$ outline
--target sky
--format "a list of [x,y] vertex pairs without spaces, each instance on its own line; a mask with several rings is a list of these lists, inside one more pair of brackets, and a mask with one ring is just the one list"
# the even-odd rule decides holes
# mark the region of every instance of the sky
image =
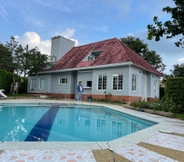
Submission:
[[177,64],[184,63],[184,50],[175,46],[174,43],[177,38],[167,39],[164,36],[159,42],[147,40],[147,24],[153,24],[153,17],[158,15],[159,20],[163,22],[170,19],[170,15],[162,11],[162,8],[168,6],[174,6],[173,1],[171,0],[18,0],[14,1],[10,0],[0,0],[0,43],[4,44],[10,41],[11,36],[15,37],[18,42],[25,46],[29,44],[29,50],[37,46],[42,53],[50,55],[51,51],[51,38],[60,35],[75,41],[75,46],[77,46],[100,41],[116,37],[119,39],[124,37],[131,36],[138,38],[148,45],[148,50],[154,50],[161,57],[163,62],[166,66],[164,73],[169,74],[171,69],[173,69],[173,65]]

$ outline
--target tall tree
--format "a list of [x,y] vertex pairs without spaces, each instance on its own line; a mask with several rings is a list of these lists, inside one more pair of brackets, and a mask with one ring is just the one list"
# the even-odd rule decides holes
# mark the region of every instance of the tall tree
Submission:
[[172,7],[174,8],[168,6],[162,9],[162,11],[167,13],[170,14],[171,14],[171,20],[166,21],[163,23],[160,21],[159,21],[157,16],[154,16],[153,21],[154,21],[154,25],[149,25],[147,26],[148,30],[148,39],[150,40],[154,38],[152,37],[155,37],[155,41],[159,41],[161,36],[162,38],[165,34],[167,39],[169,39],[177,36],[181,37],[175,42],[175,46],[184,48],[184,17],[183,19],[184,11],[184,1],[182,0],[173,0],[174,4],[175,2],[175,7]]
[[174,77],[184,77],[184,63],[180,64],[176,64],[174,65],[174,69],[173,70],[169,70],[171,71],[171,75]]
[[0,69],[4,69],[5,70],[13,72],[11,71],[13,71],[12,58],[11,52],[7,49],[9,48],[7,48],[2,44],[0,44]]
[[[6,46],[11,54],[13,58],[12,60],[13,64],[13,76],[12,91],[13,95],[15,90],[16,89],[17,89],[20,84],[22,82],[18,79],[21,76],[27,77],[29,74],[33,73],[37,73],[47,66],[51,66],[52,65],[52,61],[51,57],[45,54],[42,54],[37,47],[34,48],[30,50],[28,50],[28,46],[24,47],[17,42],[14,37],[11,37],[11,39],[9,43],[7,42]],[[17,81],[18,85],[16,83]],[[15,88],[16,86],[17,88]]]
[[165,69],[166,65],[162,62],[162,59],[159,54],[155,53],[157,52],[153,50],[149,50],[148,47],[148,45],[138,38],[136,38],[132,36],[127,36],[126,38],[124,37],[125,38],[120,38],[120,41],[124,43],[137,53],[139,55],[143,58],[154,67],[159,71],[162,73]]

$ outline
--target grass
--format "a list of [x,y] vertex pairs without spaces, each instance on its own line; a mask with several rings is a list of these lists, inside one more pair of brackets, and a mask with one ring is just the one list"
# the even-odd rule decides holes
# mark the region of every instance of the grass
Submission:
[[174,113],[174,118],[182,120],[184,120],[184,114],[180,114]]

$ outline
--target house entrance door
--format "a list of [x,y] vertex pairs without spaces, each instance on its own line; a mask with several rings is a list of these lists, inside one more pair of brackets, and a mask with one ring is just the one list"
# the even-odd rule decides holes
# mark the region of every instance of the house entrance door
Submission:
[[142,96],[141,94],[142,98],[142,101],[145,100],[143,101],[147,101],[147,80],[145,79],[147,79],[145,75],[143,73],[142,78]]

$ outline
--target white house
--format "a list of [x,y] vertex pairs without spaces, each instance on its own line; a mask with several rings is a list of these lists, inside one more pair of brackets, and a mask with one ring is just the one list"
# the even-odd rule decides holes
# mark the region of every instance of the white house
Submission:
[[74,42],[61,36],[52,38],[52,44],[51,53],[56,59],[56,63],[50,68],[42,71],[35,75],[33,74],[29,76],[28,81],[27,93],[32,94],[49,95],[54,97],[69,98],[76,98],[76,87],[79,81],[82,81],[84,87],[83,100],[87,99],[89,96],[93,99],[101,99],[105,97],[104,91],[105,93],[113,95],[109,98],[112,100],[125,100],[128,102],[139,100],[143,100],[148,101],[156,97],[159,97],[159,79],[161,75],[156,69],[122,42],[116,38],[109,39],[80,46],[74,47]]

